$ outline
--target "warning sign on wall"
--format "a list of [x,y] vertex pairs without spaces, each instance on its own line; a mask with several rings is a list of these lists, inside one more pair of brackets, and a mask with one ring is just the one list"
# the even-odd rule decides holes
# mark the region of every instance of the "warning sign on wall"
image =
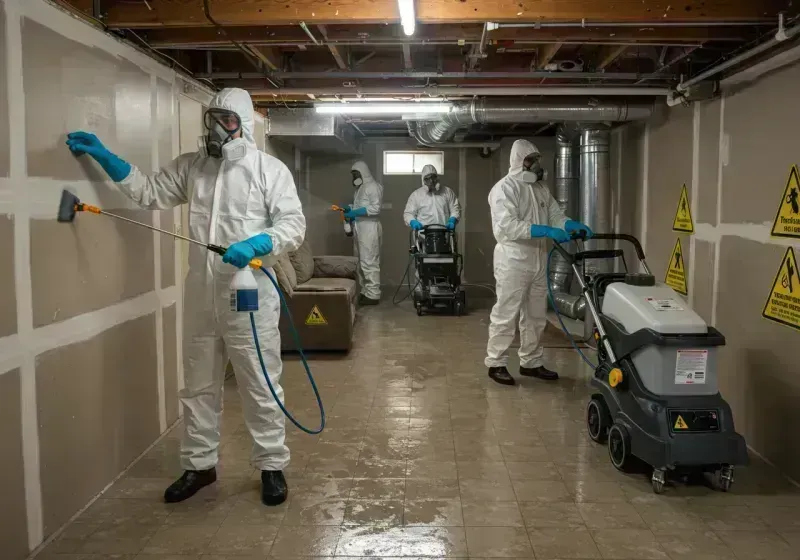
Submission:
[[800,281],[794,249],[790,247],[786,252],[774,281],[771,291],[762,313],[765,318],[800,330]]
[[687,279],[684,262],[684,258],[680,238],[678,238],[674,248],[668,265],[665,283],[679,293],[688,296]]
[[314,305],[307,318],[305,322],[306,325],[313,326],[328,325],[327,321],[321,312],[318,306]]
[[690,205],[688,197],[688,192],[685,183],[682,188],[677,209],[672,228],[675,231],[686,233],[694,233],[694,228]]
[[784,237],[800,238],[800,176],[796,165],[791,168],[786,186],[783,192],[774,221],[772,231],[772,236]]

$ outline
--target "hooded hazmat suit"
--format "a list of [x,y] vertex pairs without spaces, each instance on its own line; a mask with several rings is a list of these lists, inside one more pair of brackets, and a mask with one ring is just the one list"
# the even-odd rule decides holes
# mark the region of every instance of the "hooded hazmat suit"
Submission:
[[528,140],[518,140],[512,145],[509,173],[492,188],[488,197],[491,213],[493,233],[497,242],[494,252],[494,272],[498,300],[492,309],[485,365],[490,368],[507,366],[509,347],[513,340],[518,321],[521,341],[519,353],[521,367],[536,368],[542,366],[543,350],[539,342],[546,324],[547,281],[546,276],[547,238],[531,238],[531,225],[537,224],[562,229],[568,220],[546,186],[539,181],[533,184],[523,181],[523,159],[533,153],[539,153],[536,147]]
[[431,174],[437,174],[435,167],[429,164],[424,166],[421,175],[422,187],[416,190],[410,195],[405,208],[403,216],[406,225],[410,226],[412,220],[416,220],[424,226],[436,224],[445,226],[452,217],[457,221],[460,220],[460,205],[454,191],[448,187],[441,185],[432,193],[424,183],[424,178]]
[[[133,165],[127,177],[117,183],[123,192],[143,208],[156,210],[189,203],[189,235],[202,242],[225,246],[266,232],[272,241],[272,252],[263,259],[267,268],[279,254],[297,249],[303,242],[306,224],[292,176],[287,167],[277,159],[258,150],[254,141],[254,111],[250,95],[242,89],[224,89],[214,97],[210,107],[234,111],[241,120],[242,138],[223,145],[223,158],[208,157],[201,153],[183,154],[156,173],[147,175]],[[230,311],[229,285],[236,269],[205,248],[191,244],[189,256],[189,272],[185,282],[184,305],[184,357],[185,387],[179,395],[184,408],[184,435],[181,448],[181,463],[184,470],[207,470],[217,464],[225,368],[229,357],[236,375],[247,427],[254,441],[252,456],[254,467],[270,471],[283,470],[289,462],[289,451],[285,444],[284,416],[268,391],[253,343],[249,314]],[[255,316],[264,361],[272,383],[281,399],[284,393],[279,385],[282,369],[278,324],[280,312],[278,295],[267,277],[258,271],[259,309]]]
[[379,217],[383,199],[383,187],[373,177],[366,163],[358,161],[352,165],[351,170],[360,172],[363,183],[356,189],[352,209],[366,208],[366,215],[357,218],[354,223],[355,235],[354,243],[358,264],[359,280],[361,287],[361,295],[372,300],[379,300],[381,295],[380,278],[380,252],[382,240],[382,228]]

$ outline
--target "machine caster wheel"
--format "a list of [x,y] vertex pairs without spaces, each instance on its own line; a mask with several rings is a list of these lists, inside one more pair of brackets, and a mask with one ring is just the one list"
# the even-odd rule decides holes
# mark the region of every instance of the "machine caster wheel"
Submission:
[[418,316],[422,316],[423,314],[423,308],[421,304],[417,304],[416,307],[416,312]]
[[663,494],[666,482],[666,473],[664,469],[654,469],[651,478],[652,489],[655,494]]
[[717,483],[716,485],[719,490],[723,492],[728,492],[730,489],[734,481],[733,472],[733,467],[727,465],[723,466],[717,474]]
[[612,464],[617,470],[627,473],[631,466],[630,439],[626,428],[620,424],[614,423],[610,428],[607,435],[608,441],[609,456]]
[[593,397],[587,405],[586,414],[587,431],[591,440],[597,443],[602,444],[606,443],[611,423],[611,416],[605,403],[600,397]]
[[465,307],[464,302],[463,302],[461,297],[459,295],[459,298],[455,300],[453,307],[455,317],[456,316],[462,316],[465,312]]

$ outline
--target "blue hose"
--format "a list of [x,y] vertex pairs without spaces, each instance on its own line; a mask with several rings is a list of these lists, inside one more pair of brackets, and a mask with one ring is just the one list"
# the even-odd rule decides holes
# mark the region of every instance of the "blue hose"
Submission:
[[320,425],[318,429],[314,430],[307,428],[298,422],[286,408],[279,398],[270,380],[261,351],[257,333],[257,329],[253,312],[250,312],[250,320],[252,328],[253,338],[255,346],[264,377],[270,392],[283,413],[294,425],[304,432],[313,435],[319,434],[324,430],[325,424],[325,413],[321,397],[319,391],[309,367],[302,349],[298,333],[284,296],[273,276],[263,267],[259,267],[267,276],[275,288],[279,296],[282,308],[286,314],[290,322],[290,327],[305,370],[312,388],[314,392],[320,413]]
[[581,350],[574,339],[572,335],[566,327],[557,308],[553,294],[550,277],[550,266],[552,256],[556,249],[554,248],[549,251],[546,266],[546,271],[548,295],[549,298],[554,311],[563,331],[570,341],[573,347],[579,354],[585,363],[590,366],[593,370],[597,370],[597,366],[591,362]]

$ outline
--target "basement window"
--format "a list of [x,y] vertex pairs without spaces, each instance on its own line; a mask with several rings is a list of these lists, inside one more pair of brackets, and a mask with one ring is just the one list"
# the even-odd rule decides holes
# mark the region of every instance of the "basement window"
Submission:
[[444,152],[438,151],[385,151],[383,158],[383,175],[415,175],[421,173],[424,166],[429,164],[434,166],[439,174],[443,174],[444,162]]

